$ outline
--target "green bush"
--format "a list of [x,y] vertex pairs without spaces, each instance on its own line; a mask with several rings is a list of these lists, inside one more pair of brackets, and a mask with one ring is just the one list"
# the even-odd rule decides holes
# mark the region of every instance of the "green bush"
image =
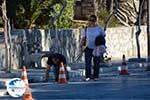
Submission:
[[57,23],[57,27],[60,28],[68,28],[72,27],[72,21],[71,20],[73,16],[73,10],[74,0],[67,0],[67,5],[62,14],[58,20]]

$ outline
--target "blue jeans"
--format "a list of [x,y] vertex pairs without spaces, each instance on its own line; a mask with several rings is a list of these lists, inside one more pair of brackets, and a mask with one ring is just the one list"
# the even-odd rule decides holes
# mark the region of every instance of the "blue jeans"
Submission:
[[[55,79],[55,81],[58,81],[59,77],[59,68],[61,67],[57,66],[53,66],[53,70]],[[69,73],[66,68],[66,66],[64,66],[65,69],[66,79],[69,80]]]
[[[99,64],[100,60],[99,57],[93,57],[92,53],[93,51],[93,49],[86,48],[85,51],[85,68],[86,78],[98,78],[99,76]],[[91,65],[92,61],[92,57],[93,59],[94,64],[93,69],[93,75],[92,72],[92,63]]]

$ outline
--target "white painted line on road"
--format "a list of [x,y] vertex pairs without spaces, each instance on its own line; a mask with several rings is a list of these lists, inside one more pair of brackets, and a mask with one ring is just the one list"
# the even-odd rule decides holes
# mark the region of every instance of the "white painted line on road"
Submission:
[[30,83],[28,84],[32,86],[39,85],[44,85],[55,84],[55,82],[49,82],[45,83]]
[[44,92],[64,92],[66,90],[48,90],[36,89],[32,89],[32,92],[41,92],[39,93]]
[[93,84],[97,83],[96,84],[100,83],[104,84],[102,83],[121,83],[117,81],[88,81],[86,82],[69,82],[69,84],[92,84],[95,83]]
[[[81,82],[69,82],[65,84],[64,85],[69,84],[90,84],[95,83],[93,84],[97,83],[96,84],[100,83],[104,84],[102,83],[111,83],[109,84],[116,83],[120,83],[120,81],[86,81],[88,82],[83,81]],[[50,82],[46,83],[30,83],[29,85],[33,86],[40,85],[53,85],[58,83],[56,82]],[[59,85],[63,85],[63,84],[57,84]]]

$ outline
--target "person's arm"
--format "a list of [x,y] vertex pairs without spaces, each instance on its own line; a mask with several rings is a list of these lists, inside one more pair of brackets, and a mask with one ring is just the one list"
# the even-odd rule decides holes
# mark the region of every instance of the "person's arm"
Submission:
[[105,37],[106,35],[106,33],[103,28],[99,25],[98,24],[100,35]]
[[81,51],[85,49],[84,48],[86,47],[86,40],[87,36],[86,38],[87,31],[87,27],[85,28],[81,31],[81,34],[79,47]]
[[46,65],[45,80],[43,80],[47,82],[49,78],[49,74],[50,68],[53,64],[52,61],[52,56],[51,54],[48,58]]
[[49,73],[51,65],[49,65],[47,64],[45,77],[45,82],[48,82],[49,77]]

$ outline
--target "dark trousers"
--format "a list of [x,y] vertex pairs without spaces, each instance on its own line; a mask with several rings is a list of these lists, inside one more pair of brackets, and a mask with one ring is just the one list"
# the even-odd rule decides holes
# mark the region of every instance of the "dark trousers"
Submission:
[[[53,70],[55,78],[55,81],[58,81],[59,77],[59,72],[60,66],[53,66]],[[66,66],[64,66],[65,70],[66,79],[69,80],[69,72],[67,70]]]
[[[93,49],[86,48],[85,51],[85,68],[86,78],[98,78],[99,76],[99,69],[100,57],[93,57],[92,55]],[[93,71],[93,75],[92,72],[92,57],[93,59],[93,64],[94,62]]]

